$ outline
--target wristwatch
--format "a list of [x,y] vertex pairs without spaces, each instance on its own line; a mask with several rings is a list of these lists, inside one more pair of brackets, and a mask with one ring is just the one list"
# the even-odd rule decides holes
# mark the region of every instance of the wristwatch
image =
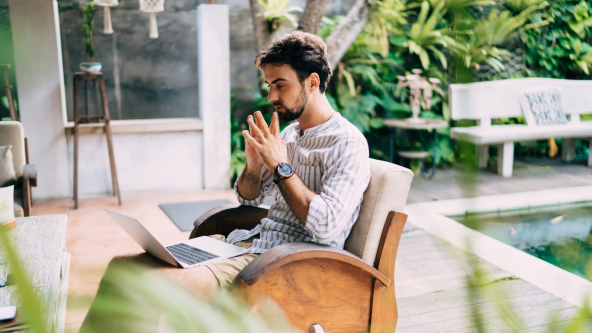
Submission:
[[273,177],[274,183],[278,184],[278,181],[281,179],[288,178],[292,176],[294,174],[292,166],[288,163],[282,162],[280,162],[275,169],[273,173]]

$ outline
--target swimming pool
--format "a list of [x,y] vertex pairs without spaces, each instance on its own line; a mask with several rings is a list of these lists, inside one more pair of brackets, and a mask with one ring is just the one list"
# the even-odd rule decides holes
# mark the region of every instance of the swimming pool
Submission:
[[[574,187],[486,196],[470,198],[443,200],[408,204],[405,209],[408,222],[461,249],[477,256],[527,282],[538,287],[579,307],[592,307],[592,282],[583,277],[586,259],[591,255],[589,250],[592,245],[588,241],[590,234],[591,224],[585,215],[591,216],[592,200],[592,186]],[[479,220],[487,221],[491,224],[480,223],[486,228],[477,228],[472,223],[464,224],[458,221],[463,220],[466,214],[469,221],[478,216]],[[529,253],[537,253],[543,260]],[[512,236],[512,227],[517,234]],[[565,267],[560,268],[552,263]],[[532,223],[538,219],[540,223]]]
[[566,208],[562,206],[556,206],[520,209],[507,212],[496,212],[472,214],[466,214],[462,216],[449,216],[453,219],[471,228],[545,261],[569,272],[592,281],[592,204],[579,204]]

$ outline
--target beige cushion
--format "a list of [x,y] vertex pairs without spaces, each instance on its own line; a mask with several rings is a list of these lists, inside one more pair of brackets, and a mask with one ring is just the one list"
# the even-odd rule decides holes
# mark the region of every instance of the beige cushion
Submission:
[[24,139],[24,130],[20,122],[12,121],[2,121],[0,124],[0,146],[6,146],[11,145],[12,147],[11,151],[13,156],[13,161],[16,179],[22,178],[23,168],[26,163]]
[[14,204],[14,214],[16,218],[20,217],[24,217],[24,208],[19,205],[15,203]]
[[371,179],[369,185],[364,194],[359,216],[345,244],[344,249],[359,257],[370,265],[374,265],[378,245],[387,216],[390,211],[403,212],[406,203],[412,180],[413,174],[409,169],[387,162],[370,159]]
[[16,178],[11,150],[12,146],[8,145],[9,146],[0,146],[0,187],[4,187],[16,184],[17,179]]

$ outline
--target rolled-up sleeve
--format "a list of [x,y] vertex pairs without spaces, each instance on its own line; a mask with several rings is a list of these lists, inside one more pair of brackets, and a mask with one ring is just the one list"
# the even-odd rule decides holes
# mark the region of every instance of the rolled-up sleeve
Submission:
[[305,227],[312,235],[316,243],[329,244],[342,234],[348,226],[348,222],[354,213],[359,212],[359,206],[370,179],[369,162],[369,151],[367,142],[358,138],[348,138],[336,144],[332,149],[325,162],[325,170],[321,180],[323,186],[320,194],[314,196],[309,206]]
[[264,165],[262,168],[262,182],[261,191],[259,195],[255,198],[251,200],[247,200],[240,195],[238,188],[238,178],[234,185],[235,193],[238,200],[241,205],[252,206],[260,206],[263,202],[266,197],[272,192],[273,179],[272,175]]

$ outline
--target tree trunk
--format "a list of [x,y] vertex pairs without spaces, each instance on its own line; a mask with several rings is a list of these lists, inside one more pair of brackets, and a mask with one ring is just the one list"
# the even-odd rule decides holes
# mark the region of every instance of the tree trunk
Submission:
[[327,49],[332,70],[334,70],[347,50],[362,31],[369,19],[369,5],[368,0],[357,0],[346,17],[342,20],[331,34],[326,41]]
[[257,53],[267,49],[271,43],[271,34],[269,33],[267,21],[262,14],[264,10],[262,6],[258,4],[257,0],[250,0],[251,9],[254,28],[257,51]]
[[320,26],[322,17],[323,17],[326,11],[326,8],[330,0],[308,0],[305,8],[304,13],[299,23],[298,31],[300,30],[314,34],[316,34]]

